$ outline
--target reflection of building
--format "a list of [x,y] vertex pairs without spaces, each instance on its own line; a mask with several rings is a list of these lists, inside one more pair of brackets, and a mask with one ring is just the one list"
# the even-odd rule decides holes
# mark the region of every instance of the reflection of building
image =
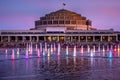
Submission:
[[51,12],[50,14],[46,14],[45,16],[40,18],[40,20],[35,21],[35,28],[28,30],[1,30],[0,33],[0,42],[29,42],[33,41],[37,42],[44,41],[67,41],[82,42],[101,41],[107,42],[108,41],[119,41],[120,39],[120,32],[116,32],[112,30],[98,30],[92,27],[92,23],[91,21],[86,19],[86,17],[81,16],[81,15],[74,12],[69,11],[64,9],[62,9],[55,12]]

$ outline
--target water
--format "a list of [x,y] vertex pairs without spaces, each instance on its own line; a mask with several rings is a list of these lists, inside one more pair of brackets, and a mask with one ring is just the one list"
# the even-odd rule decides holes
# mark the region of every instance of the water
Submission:
[[[120,48],[118,45],[110,47],[109,52],[107,46],[101,46],[100,51],[99,50],[99,46],[86,47],[82,46],[82,53],[78,50],[81,48],[77,48],[75,44],[73,48],[71,48],[67,46],[64,48],[62,48],[60,44],[53,44],[58,46],[52,46],[52,48],[56,48],[54,49],[52,49],[54,53],[55,54],[51,54],[51,46],[52,45],[48,46],[48,44],[41,44],[39,45],[44,45],[44,47],[42,46],[37,46],[37,52],[36,50],[36,46],[31,48],[31,45],[33,44],[29,44],[26,48],[17,48],[4,48],[0,49],[0,80],[22,80],[20,79],[27,80],[120,80],[120,75],[119,77],[120,69]],[[32,48],[32,54],[29,54],[29,50],[31,51]],[[18,53],[19,51],[19,57],[17,57]],[[66,53],[70,53],[66,55]],[[47,51],[44,50],[47,49]],[[7,52],[7,57],[6,55]]]

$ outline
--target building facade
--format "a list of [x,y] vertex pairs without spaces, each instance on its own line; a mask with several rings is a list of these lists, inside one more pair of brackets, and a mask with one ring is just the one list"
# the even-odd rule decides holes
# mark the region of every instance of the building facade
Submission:
[[92,21],[87,19],[83,16],[74,12],[68,10],[62,9],[57,11],[44,15],[46,16],[41,17],[40,20],[35,21],[35,28],[33,28],[29,30],[0,30],[0,41],[1,43],[8,42],[39,42],[43,41],[52,42],[111,42],[120,41],[120,32],[116,32],[116,31],[110,29],[108,30],[98,30],[92,27]]

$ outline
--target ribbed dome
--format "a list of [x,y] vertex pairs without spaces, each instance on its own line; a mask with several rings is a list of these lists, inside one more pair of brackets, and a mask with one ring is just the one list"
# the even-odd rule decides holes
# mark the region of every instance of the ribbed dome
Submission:
[[60,9],[60,10],[53,12],[50,13],[45,15],[46,16],[41,17],[40,20],[36,21],[35,20],[35,25],[36,27],[41,25],[42,26],[46,26],[44,25],[50,26],[50,25],[54,26],[54,27],[59,25],[59,27],[64,25],[61,24],[67,25],[71,26],[69,25],[76,25],[74,26],[79,25],[87,25],[91,26],[91,21],[90,20],[86,20],[86,17],[82,16],[80,15],[82,14],[78,14],[74,12],[64,9]]
[[[46,19],[47,18],[48,19],[57,19],[70,20],[77,20],[81,19],[79,20],[84,19],[82,20],[87,19],[85,17],[81,17],[81,15],[74,12],[69,11],[64,9],[62,9],[55,12],[51,12],[50,14],[45,15],[45,17],[40,18],[43,19],[43,18]],[[54,18],[53,17],[54,15]]]

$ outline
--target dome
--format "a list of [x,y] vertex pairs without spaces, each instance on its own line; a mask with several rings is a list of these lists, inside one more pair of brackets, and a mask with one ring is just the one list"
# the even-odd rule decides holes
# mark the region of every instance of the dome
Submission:
[[60,9],[60,10],[53,12],[50,13],[45,15],[46,16],[40,17],[40,20],[35,21],[35,25],[36,29],[43,27],[51,27],[49,26],[55,27],[59,27],[57,26],[61,27],[66,26],[68,30],[69,29],[87,29],[89,25],[90,27],[91,25],[91,21],[86,19],[86,17],[82,16],[80,15],[82,14],[78,14],[74,12],[64,9]]

